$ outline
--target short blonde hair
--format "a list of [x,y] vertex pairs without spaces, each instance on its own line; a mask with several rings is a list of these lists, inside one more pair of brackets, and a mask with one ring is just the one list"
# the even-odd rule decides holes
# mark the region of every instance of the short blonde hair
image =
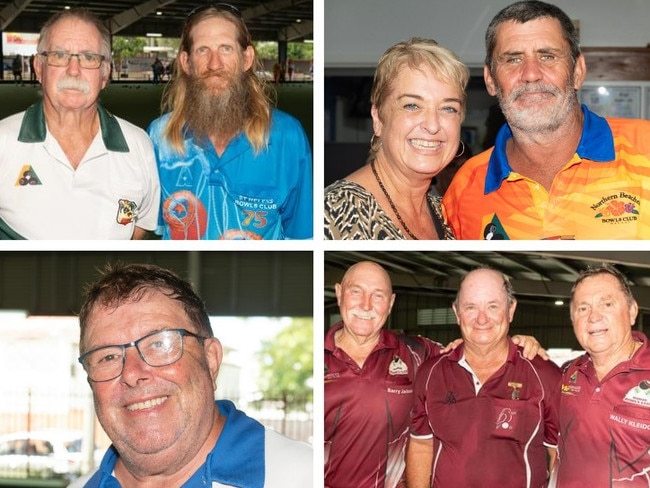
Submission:
[[412,38],[396,44],[389,48],[381,57],[376,68],[371,96],[371,103],[379,109],[391,90],[393,81],[405,66],[416,69],[423,65],[429,67],[436,75],[442,81],[456,86],[463,95],[462,100],[464,110],[466,98],[465,90],[469,79],[469,70],[453,52],[439,45],[435,40],[420,38]]
[[[466,87],[469,80],[469,70],[460,60],[454,52],[438,44],[435,40],[415,37],[406,41],[402,41],[390,47],[381,57],[376,68],[370,100],[380,114],[384,102],[392,90],[392,85],[398,74],[404,67],[419,69],[423,66],[430,68],[438,79],[446,83],[456,86],[461,94],[461,120],[464,119],[466,102]],[[378,148],[378,144],[371,148],[371,156]]]

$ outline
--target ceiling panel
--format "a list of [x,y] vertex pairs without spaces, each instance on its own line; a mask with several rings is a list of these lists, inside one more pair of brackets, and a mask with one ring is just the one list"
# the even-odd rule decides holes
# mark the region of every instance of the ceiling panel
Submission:
[[324,266],[325,308],[335,307],[334,284],[340,281],[344,272],[350,265],[363,260],[375,261],[385,267],[391,276],[395,290],[401,293],[422,293],[454,296],[458,288],[459,280],[465,273],[482,265],[489,265],[504,272],[511,278],[517,297],[529,300],[567,299],[574,281],[580,271],[589,265],[604,262],[612,264],[627,277],[640,307],[645,310],[650,310],[650,252],[636,251],[594,251],[570,252],[546,251],[542,252],[448,251],[433,251],[367,252],[346,251],[342,252],[326,252]]
[[[45,21],[53,14],[65,7],[84,7],[94,12],[107,23],[114,34],[125,36],[143,36],[149,33],[159,33],[166,37],[179,37],[183,23],[188,13],[198,6],[207,3],[194,0],[160,0],[138,1],[116,0],[61,1],[41,0],[0,0],[0,27],[3,31],[16,32],[38,32]],[[235,0],[228,2],[239,9],[255,41],[273,41],[284,40],[297,42],[313,38],[313,0],[274,0],[268,1]]]
[[165,267],[191,281],[211,315],[260,316],[313,316],[313,260],[311,252],[277,252],[255,251],[238,252],[216,251],[159,251],[155,252],[121,251],[98,252],[50,251],[1,251],[0,256],[0,310],[14,309],[26,311],[29,315],[69,315],[78,313],[82,300],[82,292],[86,285],[97,278],[99,269],[103,269],[108,262],[149,263]]

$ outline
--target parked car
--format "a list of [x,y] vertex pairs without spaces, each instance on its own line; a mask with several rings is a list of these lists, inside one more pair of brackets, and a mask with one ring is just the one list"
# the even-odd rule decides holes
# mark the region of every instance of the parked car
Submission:
[[[0,436],[0,477],[13,478],[73,478],[81,475],[82,455],[81,450],[83,434],[81,431],[67,430],[42,430],[44,431],[18,432]],[[95,450],[95,463],[101,456],[101,452]]]

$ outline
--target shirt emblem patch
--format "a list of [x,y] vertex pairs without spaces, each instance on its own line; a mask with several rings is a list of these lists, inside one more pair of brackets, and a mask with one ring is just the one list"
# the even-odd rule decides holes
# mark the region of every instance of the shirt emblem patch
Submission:
[[165,221],[169,226],[170,235],[172,239],[196,240],[201,238],[205,234],[207,227],[207,214],[204,205],[196,195],[189,191],[182,190],[171,194],[163,203],[162,215]]
[[132,201],[124,199],[118,199],[118,210],[116,218],[117,223],[123,225],[127,225],[134,222],[134,221],[137,216],[137,204]]
[[625,396],[623,400],[625,402],[644,407],[650,407],[650,380],[643,380],[636,386],[628,391]]
[[14,186],[40,185],[42,185],[42,183],[31,165],[24,165],[21,169],[17,179]]
[[483,240],[510,240],[498,217],[495,213],[491,220],[485,227],[483,231]]
[[581,391],[581,387],[579,386],[572,385],[562,384],[561,388],[561,392],[562,394],[572,396],[577,394]]
[[512,430],[514,427],[517,411],[510,408],[504,408],[497,414],[496,424],[495,426],[496,430]]
[[186,167],[181,169],[176,185],[178,187],[188,187],[190,188],[194,186],[194,180],[190,171],[189,168]]
[[604,196],[597,202],[591,205],[591,209],[596,212],[593,218],[600,219],[603,224],[617,224],[633,222],[638,220],[640,204],[640,199],[635,195],[621,191],[615,194]]
[[408,375],[408,367],[400,358],[396,356],[391,362],[389,366],[389,375]]

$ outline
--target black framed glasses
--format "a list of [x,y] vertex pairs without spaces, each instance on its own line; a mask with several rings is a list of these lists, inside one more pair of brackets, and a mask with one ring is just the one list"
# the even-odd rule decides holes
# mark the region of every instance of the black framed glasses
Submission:
[[241,11],[236,7],[228,3],[206,3],[195,8],[191,11],[189,13],[187,16],[188,19],[194,15],[201,12],[212,8],[213,9],[221,11],[226,11],[231,13],[237,17],[242,18]]
[[183,354],[183,339],[185,335],[196,338],[200,341],[208,339],[183,329],[166,329],[152,332],[132,342],[126,344],[105,346],[87,352],[78,358],[90,379],[95,382],[103,382],[117,378],[122,374],[125,362],[126,348],[135,347],[143,361],[150,366],[155,367],[167,366],[179,360]]
[[65,51],[59,51],[53,50],[51,51],[44,51],[38,54],[45,57],[48,65],[56,67],[67,67],[69,64],[72,57],[76,57],[79,63],[80,67],[87,69],[98,69],[106,58],[105,56],[97,53],[85,52],[75,54]]

